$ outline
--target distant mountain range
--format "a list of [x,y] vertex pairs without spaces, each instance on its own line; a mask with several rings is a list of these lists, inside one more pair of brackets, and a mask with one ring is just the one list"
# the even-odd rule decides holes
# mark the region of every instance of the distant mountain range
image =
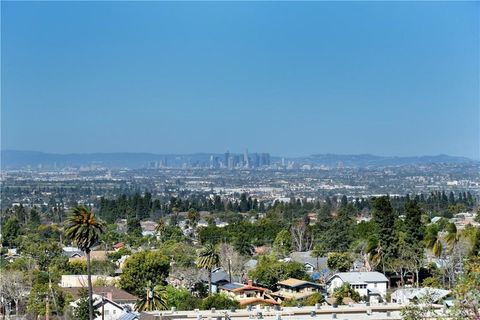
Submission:
[[390,156],[379,156],[367,154],[351,155],[323,154],[318,154],[303,158],[302,161],[309,163],[329,166],[331,167],[341,165],[347,167],[380,167],[393,166],[414,165],[418,165],[440,163],[458,164],[467,163],[478,163],[480,162],[464,157],[444,155],[445,154],[430,156],[418,156],[414,157],[410,156],[406,157]]
[[[129,153],[125,152],[113,153],[58,154],[32,151],[1,150],[1,167],[5,169],[24,168],[36,168],[40,167],[47,168],[78,167],[96,165],[109,168],[144,168],[149,166],[153,163],[159,163],[165,166],[208,166],[211,156],[223,159],[223,154],[200,153],[194,154],[164,154],[142,153]],[[445,155],[409,157],[378,156],[369,154],[351,155],[326,154],[316,154],[311,156],[299,157],[284,157],[288,161],[293,161],[298,164],[322,165],[328,167],[378,167],[412,165],[432,164],[437,163],[460,164],[480,164],[480,162],[469,158]],[[281,157],[271,157],[272,163],[281,163]]]

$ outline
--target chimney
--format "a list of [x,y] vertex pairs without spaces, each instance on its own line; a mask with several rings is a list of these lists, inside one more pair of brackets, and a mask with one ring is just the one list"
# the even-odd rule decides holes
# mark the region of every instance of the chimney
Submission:
[[251,286],[249,287],[253,286],[253,281],[252,280],[248,280],[247,284],[248,282],[248,286]]
[[106,298],[111,301],[113,301],[113,292],[111,291],[107,291],[106,294]]

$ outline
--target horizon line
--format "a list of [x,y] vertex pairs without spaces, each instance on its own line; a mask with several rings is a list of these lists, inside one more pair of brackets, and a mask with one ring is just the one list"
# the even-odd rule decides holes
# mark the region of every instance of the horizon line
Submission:
[[[11,149],[0,149],[0,152],[29,152],[46,154],[57,155],[90,155],[97,154],[101,155],[112,154],[142,154],[159,155],[163,156],[168,155],[184,155],[182,156],[203,154],[208,155],[224,155],[227,151],[231,154],[243,154],[243,152],[232,152],[228,150],[224,152],[208,152],[202,151],[196,152],[174,153],[175,152],[165,153],[161,153],[145,151],[122,151],[100,152],[67,152],[63,153],[59,152],[53,152],[33,150]],[[410,158],[433,157],[445,156],[457,158],[462,158],[480,162],[480,155],[476,158],[469,157],[469,156],[453,155],[445,153],[416,155],[383,155],[371,153],[342,153],[326,152],[322,153],[320,152],[301,155],[290,156],[278,155],[273,155],[266,151],[259,152],[257,151],[247,153],[254,154],[269,153],[271,157],[286,158],[299,158],[320,155],[349,156],[368,156],[392,158]]]

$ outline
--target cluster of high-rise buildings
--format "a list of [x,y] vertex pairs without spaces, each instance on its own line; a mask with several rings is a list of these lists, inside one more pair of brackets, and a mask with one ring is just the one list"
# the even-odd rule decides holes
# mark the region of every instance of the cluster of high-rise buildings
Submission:
[[243,154],[235,154],[228,151],[225,153],[223,159],[220,157],[211,155],[210,160],[210,168],[240,169],[244,168],[248,168],[252,169],[270,166],[270,153],[255,153],[249,154],[247,149]]

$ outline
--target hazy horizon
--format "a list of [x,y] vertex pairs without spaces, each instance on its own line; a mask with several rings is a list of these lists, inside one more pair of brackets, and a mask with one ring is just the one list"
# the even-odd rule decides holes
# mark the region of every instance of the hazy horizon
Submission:
[[[164,155],[198,155],[202,154],[209,155],[224,155],[226,151],[232,154],[243,154],[245,150],[227,150],[223,152],[217,151],[208,152],[206,151],[201,151],[181,153],[157,152],[140,151],[136,152],[124,151],[98,152],[68,152],[64,153],[60,152],[48,152],[36,150],[1,149],[2,152],[30,152],[57,155],[68,155],[77,154],[81,155],[102,154],[141,154]],[[297,158],[319,155],[351,156],[363,156],[386,157],[411,158],[418,157],[431,157],[442,156],[466,158],[472,160],[480,160],[480,158],[476,158],[458,155],[442,153],[436,154],[431,154],[405,155],[401,156],[397,155],[377,154],[371,153],[342,153],[320,152],[312,152],[308,154],[302,154],[287,156],[283,154],[269,154],[274,157]],[[271,153],[267,150],[248,150],[249,154],[258,153]]]
[[386,156],[415,156],[444,154],[480,159],[479,61],[480,17],[479,2],[298,2],[139,2],[2,2],[1,135],[2,150],[40,150],[47,153],[79,153],[144,152],[158,154],[222,153],[226,151],[242,153],[246,150],[288,157],[316,154],[368,154]]

